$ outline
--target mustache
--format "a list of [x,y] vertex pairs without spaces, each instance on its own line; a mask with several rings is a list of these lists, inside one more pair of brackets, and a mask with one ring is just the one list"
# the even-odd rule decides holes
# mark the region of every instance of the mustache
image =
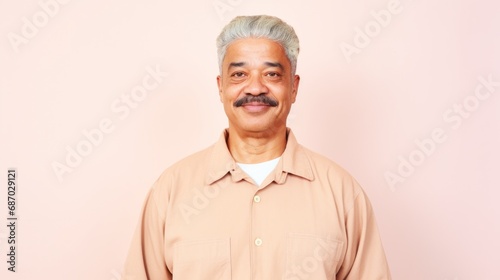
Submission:
[[252,95],[247,95],[235,101],[233,104],[235,107],[239,107],[245,105],[245,104],[254,102],[259,103],[266,104],[270,106],[274,107],[278,106],[278,101],[275,100],[271,98],[266,95],[260,95],[256,96]]

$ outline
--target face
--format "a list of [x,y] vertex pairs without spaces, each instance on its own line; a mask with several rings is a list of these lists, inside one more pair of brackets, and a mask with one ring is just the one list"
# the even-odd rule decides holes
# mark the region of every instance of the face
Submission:
[[217,78],[220,98],[229,121],[229,129],[236,129],[244,132],[253,133],[277,131],[286,127],[286,120],[292,105],[295,101],[300,78],[296,75],[292,75],[290,62],[280,44],[266,38],[247,38],[234,41],[228,47],[222,65],[222,73]]

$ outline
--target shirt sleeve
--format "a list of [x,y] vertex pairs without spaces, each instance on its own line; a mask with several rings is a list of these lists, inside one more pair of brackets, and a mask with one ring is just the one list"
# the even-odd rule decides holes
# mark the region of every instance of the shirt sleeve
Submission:
[[336,280],[391,280],[390,272],[379,234],[372,208],[367,196],[360,188],[359,191],[355,197],[354,202],[351,208],[347,210],[346,214],[347,248],[345,257],[341,267],[337,274]]
[[171,280],[172,276],[166,267],[164,247],[165,211],[161,210],[158,204],[158,193],[163,193],[157,189],[159,182],[157,181],[149,193],[144,203],[140,219],[133,238],[125,264],[124,270],[122,276],[122,280]]

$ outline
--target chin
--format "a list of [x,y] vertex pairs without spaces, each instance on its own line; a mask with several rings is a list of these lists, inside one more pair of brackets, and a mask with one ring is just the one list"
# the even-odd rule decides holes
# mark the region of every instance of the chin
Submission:
[[265,132],[269,130],[269,128],[268,127],[256,126],[245,126],[247,127],[242,127],[243,130],[254,133]]
[[254,133],[263,132],[264,132],[268,131],[270,127],[261,123],[254,123],[248,124],[241,124],[234,127],[236,127],[240,130],[241,130]]

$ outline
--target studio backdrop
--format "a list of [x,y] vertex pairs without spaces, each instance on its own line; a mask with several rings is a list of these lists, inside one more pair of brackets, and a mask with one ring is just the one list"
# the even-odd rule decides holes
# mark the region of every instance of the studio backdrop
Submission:
[[303,145],[328,157],[347,169],[361,184],[371,200],[393,277],[397,280],[499,280],[500,222],[500,163],[500,3],[492,0],[470,1],[391,0],[359,1],[332,0],[298,1],[197,0],[193,1],[127,0],[34,0],[4,1],[0,2],[0,262],[0,279],[119,280],[127,252],[148,190],[164,169],[178,160],[215,142],[227,123],[216,85],[218,70],[215,39],[224,25],[237,15],[269,14],[280,17],[295,28],[301,42],[297,73],[301,78],[298,97],[287,122]]

